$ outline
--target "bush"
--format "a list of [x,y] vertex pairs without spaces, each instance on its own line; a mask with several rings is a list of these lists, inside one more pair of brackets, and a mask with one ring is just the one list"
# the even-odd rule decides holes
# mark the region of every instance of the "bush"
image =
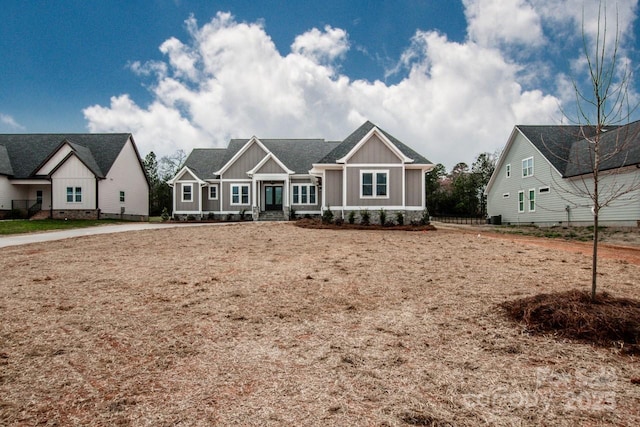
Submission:
[[364,210],[360,212],[361,220],[361,224],[364,225],[369,225],[370,223],[370,213],[367,211],[369,210]]
[[429,225],[430,223],[430,216],[428,211],[429,210],[425,208],[422,213],[422,216],[420,220],[420,225]]
[[170,214],[169,216],[168,209],[165,207],[164,207],[161,213],[161,220],[164,222],[168,221],[170,218]]
[[330,207],[328,207],[324,212],[323,210],[322,219],[322,223],[327,224],[331,224],[333,221],[333,213],[330,209]]
[[396,221],[398,225],[404,225],[404,216],[402,212],[397,212],[395,216],[396,216]]
[[207,215],[207,220],[214,220],[215,218],[215,217],[214,213],[210,212]]
[[196,217],[195,219],[195,216],[190,214],[191,215],[188,215],[186,219],[188,220],[186,221],[195,221]]
[[296,220],[296,212],[294,208],[292,207],[291,206],[289,213],[289,220],[294,221]]
[[355,220],[355,211],[350,211],[348,215],[348,220],[349,224],[354,224]]
[[386,211],[385,213],[384,209],[380,209],[379,216],[379,223],[384,226],[386,222]]
[[342,226],[344,222],[344,219],[342,218],[336,218],[335,222],[334,220],[335,225]]

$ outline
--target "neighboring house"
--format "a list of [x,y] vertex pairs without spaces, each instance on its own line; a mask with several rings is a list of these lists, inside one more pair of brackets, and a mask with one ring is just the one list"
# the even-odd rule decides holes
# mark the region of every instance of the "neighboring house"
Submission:
[[13,211],[29,212],[29,217],[39,212],[38,217],[85,219],[110,218],[148,220],[148,206],[149,184],[142,162],[131,134],[0,134],[0,217],[5,217]]
[[[592,191],[594,185],[588,137],[594,132],[592,127],[562,126],[515,126],[505,147],[486,189],[488,215],[496,220],[500,215],[502,224],[578,225],[590,225],[593,221],[592,202],[584,190]],[[621,147],[620,153],[601,163],[599,185],[600,200],[604,201],[615,192],[626,191],[623,195],[601,210],[599,216],[599,223],[603,225],[638,226],[640,219],[640,121],[628,125],[609,127],[602,135],[600,150],[603,156],[618,150],[614,147]]]
[[173,188],[173,213],[179,217],[206,217],[222,219],[235,218],[243,214],[254,219],[287,219],[293,209],[296,215],[320,215],[328,208],[338,217],[346,217],[350,211],[369,211],[373,220],[382,208],[389,213],[389,219],[396,212],[402,212],[408,220],[421,217],[425,208],[425,173],[434,166],[431,162],[371,122],[366,122],[343,141],[326,141],[322,139],[232,139],[227,149],[196,149],[191,152],[181,169],[169,183]]

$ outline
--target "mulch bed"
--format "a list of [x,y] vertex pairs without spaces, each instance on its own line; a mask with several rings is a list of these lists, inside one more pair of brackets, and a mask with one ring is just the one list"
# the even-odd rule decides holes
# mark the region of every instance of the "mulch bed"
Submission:
[[302,228],[345,230],[385,230],[408,231],[433,231],[437,230],[436,227],[430,224],[422,225],[407,224],[401,225],[392,225],[370,224],[369,225],[344,222],[337,222],[327,223],[317,219],[306,219],[300,219],[295,222],[295,225]]
[[566,292],[546,293],[506,302],[501,304],[508,317],[516,321],[525,323],[528,330],[534,333],[545,334],[552,333],[561,337],[591,343],[601,347],[619,346],[626,354],[640,354],[640,300],[625,298],[617,298],[605,292],[597,294],[595,301],[591,301],[590,293],[578,290],[571,290]]

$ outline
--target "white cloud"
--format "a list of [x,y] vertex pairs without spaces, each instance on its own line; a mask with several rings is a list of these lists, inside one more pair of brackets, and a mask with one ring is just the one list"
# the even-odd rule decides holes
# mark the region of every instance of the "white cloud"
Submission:
[[539,46],[545,43],[540,17],[531,4],[525,0],[463,0],[465,8],[465,13],[468,23],[468,34],[471,40],[483,46],[493,46],[500,43],[517,44],[522,44],[530,46]]
[[[440,33],[417,31],[402,59],[402,65],[409,73],[394,86],[378,81],[353,80],[336,71],[337,62],[349,52],[348,34],[343,30],[326,26],[323,30],[312,29],[296,37],[288,54],[280,54],[261,23],[237,22],[229,13],[218,13],[211,21],[199,27],[193,17],[186,20],[191,39],[185,42],[172,38],[162,44],[161,49],[167,58],[165,62],[131,63],[132,70],[147,76],[156,75],[152,89],[153,101],[147,106],[140,106],[126,94],[111,98],[110,106],[94,105],[83,110],[91,132],[132,131],[143,155],[152,150],[159,156],[170,154],[181,148],[188,152],[195,147],[226,146],[230,137],[323,137],[329,139],[343,139],[366,119],[371,120],[433,161],[443,163],[449,168],[459,161],[471,163],[476,155],[484,151],[492,152],[504,145],[513,125],[527,123],[549,123],[559,120],[558,99],[541,91],[524,89],[519,80],[525,68],[513,61],[487,38],[485,42],[453,43]],[[534,28],[538,28],[535,20],[524,13],[522,21]],[[542,36],[526,40],[522,37],[515,41],[538,45]],[[527,10],[524,2],[511,2],[512,8]],[[512,29],[507,29],[499,36],[505,40]]]
[[9,130],[14,131],[19,130],[23,130],[26,128],[25,127],[18,123],[12,116],[1,113],[0,114],[0,125],[1,123],[3,128],[5,127]]

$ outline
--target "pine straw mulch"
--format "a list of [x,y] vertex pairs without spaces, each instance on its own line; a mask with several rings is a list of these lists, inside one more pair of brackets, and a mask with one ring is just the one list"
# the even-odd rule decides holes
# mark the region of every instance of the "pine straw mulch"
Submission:
[[[590,258],[582,254],[452,231],[406,232],[304,229],[289,223],[247,223],[173,228],[91,236],[0,249],[0,425],[185,426],[209,425],[510,426],[640,425],[640,362],[637,355],[624,355],[618,346],[602,347],[566,340],[550,334],[537,335],[505,318],[500,303],[589,284]],[[639,265],[607,259],[600,262],[600,289],[621,298],[639,299]]]
[[640,354],[640,301],[628,298],[617,298],[606,292],[596,294],[596,298],[592,302],[590,293],[580,290],[570,290],[570,291],[542,294],[506,302],[501,304],[509,317],[516,321],[523,322],[528,330],[534,333],[552,333],[560,337],[572,339],[590,343],[603,347],[619,346],[626,354]]
[[303,218],[295,221],[294,224],[299,227],[304,228],[343,230],[376,230],[399,231],[435,231],[436,227],[431,224],[405,224],[401,225],[395,224],[388,224],[384,225],[373,223],[367,224],[343,222],[336,221],[329,223],[325,223],[319,219],[311,218]]

